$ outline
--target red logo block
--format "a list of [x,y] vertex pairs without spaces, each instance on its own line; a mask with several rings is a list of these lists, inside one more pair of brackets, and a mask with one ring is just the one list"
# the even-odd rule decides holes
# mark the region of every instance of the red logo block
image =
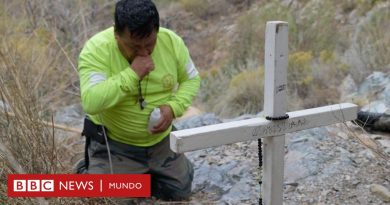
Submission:
[[148,174],[46,174],[10,174],[8,177],[8,196],[11,197],[151,197],[151,176]]

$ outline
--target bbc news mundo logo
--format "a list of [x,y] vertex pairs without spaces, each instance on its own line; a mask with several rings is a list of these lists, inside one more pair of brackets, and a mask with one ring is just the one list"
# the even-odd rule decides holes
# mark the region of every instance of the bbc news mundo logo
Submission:
[[8,177],[8,196],[11,197],[151,197],[151,178],[150,174],[10,174]]
[[14,180],[13,183],[13,191],[16,192],[41,192],[39,191],[46,192],[54,192],[54,180]]

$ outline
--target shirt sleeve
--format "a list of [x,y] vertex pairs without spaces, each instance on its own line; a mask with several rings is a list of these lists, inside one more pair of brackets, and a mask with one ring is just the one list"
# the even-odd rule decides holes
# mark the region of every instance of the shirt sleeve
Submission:
[[199,89],[200,85],[200,78],[197,70],[190,56],[188,49],[185,45],[183,40],[178,36],[174,36],[174,48],[178,61],[178,80],[179,86],[176,93],[173,95],[167,103],[172,109],[174,113],[175,117],[180,117],[192,103],[193,98],[197,93]]
[[136,92],[139,77],[130,67],[126,68],[118,74],[110,76],[110,62],[109,49],[105,49],[104,46],[94,46],[91,42],[87,42],[79,57],[78,67],[80,80],[81,102],[83,108],[86,113],[92,115],[97,114],[116,105],[118,103],[122,101],[129,93]]

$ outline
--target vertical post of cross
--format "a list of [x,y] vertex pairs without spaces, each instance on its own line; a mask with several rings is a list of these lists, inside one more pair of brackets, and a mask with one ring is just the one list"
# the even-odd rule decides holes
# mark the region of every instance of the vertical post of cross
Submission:
[[[266,26],[265,49],[265,69],[264,102],[264,115],[273,118],[275,118],[286,115],[287,76],[288,52],[288,23],[280,21],[269,21]],[[283,186],[284,164],[284,156],[285,134],[279,136],[264,138],[263,141],[263,171],[262,198],[265,205],[278,205],[283,204]]]

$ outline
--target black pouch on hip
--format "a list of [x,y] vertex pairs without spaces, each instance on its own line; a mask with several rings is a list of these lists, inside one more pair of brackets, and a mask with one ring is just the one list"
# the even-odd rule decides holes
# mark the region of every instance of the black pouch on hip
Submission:
[[107,133],[107,130],[104,126],[104,130],[102,125],[97,125],[93,122],[87,117],[86,117],[84,121],[84,126],[82,134],[84,136],[87,138],[87,142],[88,140],[92,140],[98,142],[102,144],[106,144],[104,133],[104,131]]

